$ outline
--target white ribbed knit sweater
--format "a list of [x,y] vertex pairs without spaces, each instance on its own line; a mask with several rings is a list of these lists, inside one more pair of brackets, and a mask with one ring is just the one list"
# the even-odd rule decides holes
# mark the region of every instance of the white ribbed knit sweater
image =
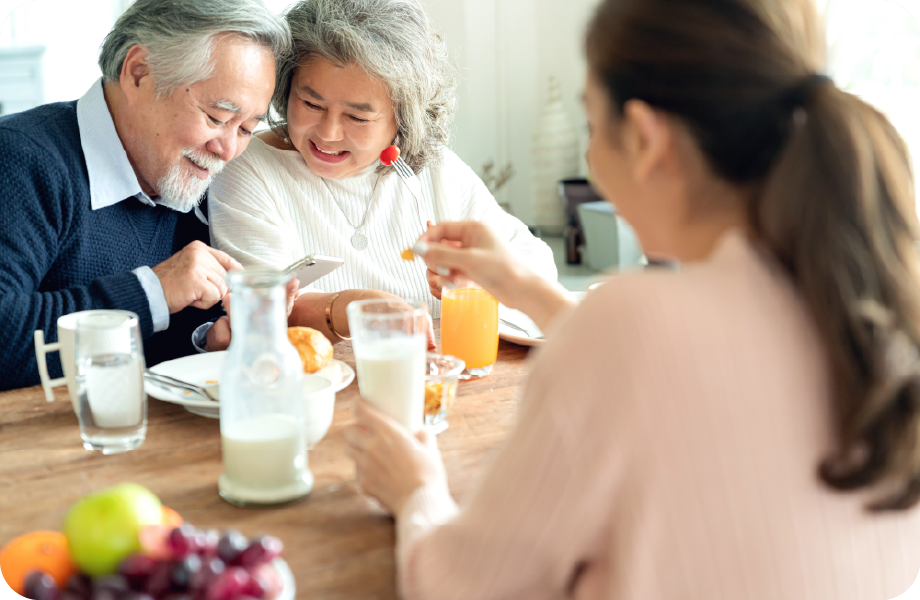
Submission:
[[[422,201],[420,208],[394,172],[380,178],[374,199],[367,208],[377,176],[378,161],[353,177],[340,180],[325,180],[313,174],[298,151],[276,149],[255,137],[242,155],[227,165],[209,189],[209,214],[212,245],[236,258],[245,266],[284,267],[311,253],[342,257],[345,265],[311,285],[311,290],[329,292],[350,289],[378,289],[406,298],[427,301],[433,318],[440,316],[440,302],[430,295],[424,262],[406,262],[399,257],[422,233],[426,222],[473,220],[489,222],[531,268],[555,281],[556,269],[550,248],[532,235],[523,223],[502,210],[477,175],[451,151],[445,148],[440,166],[421,171]],[[349,242],[357,226],[368,211],[361,233],[368,238],[368,247],[361,252]]]

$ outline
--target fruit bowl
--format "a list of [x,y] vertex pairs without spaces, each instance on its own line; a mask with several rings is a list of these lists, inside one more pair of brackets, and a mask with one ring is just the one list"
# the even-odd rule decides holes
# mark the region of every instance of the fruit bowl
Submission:
[[229,530],[220,535],[215,531],[198,530],[186,524],[168,531],[160,526],[146,527],[140,537],[144,551],[131,554],[120,563],[116,573],[91,577],[82,573],[71,575],[61,590],[49,574],[32,570],[25,578],[23,595],[34,600],[137,600],[179,599],[214,600],[295,600],[296,587],[293,575],[286,562],[278,556],[283,546],[277,538],[262,536],[250,539],[235,531]]
[[147,489],[134,483],[123,483],[84,496],[70,507],[61,532],[37,531],[18,536],[0,548],[0,573],[12,590],[32,600],[293,600],[296,592],[294,577],[281,555],[284,547],[279,538],[261,535],[249,538],[234,530],[222,531],[199,529],[184,521],[177,512],[162,505],[159,499]]

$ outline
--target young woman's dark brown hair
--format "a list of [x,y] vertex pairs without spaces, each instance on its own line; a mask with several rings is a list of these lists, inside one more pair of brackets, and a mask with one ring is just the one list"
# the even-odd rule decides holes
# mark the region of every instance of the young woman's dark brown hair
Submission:
[[590,28],[587,43],[590,70],[607,91],[616,118],[628,101],[638,99],[678,117],[688,125],[715,172],[727,181],[751,188],[748,216],[755,235],[784,265],[817,323],[828,354],[834,390],[839,449],[819,466],[820,477],[835,489],[852,490],[882,483],[885,492],[870,507],[875,510],[912,507],[920,497],[920,262],[915,244],[918,232],[908,155],[902,139],[883,115],[821,74],[822,48],[811,0],[613,0],[603,4]]

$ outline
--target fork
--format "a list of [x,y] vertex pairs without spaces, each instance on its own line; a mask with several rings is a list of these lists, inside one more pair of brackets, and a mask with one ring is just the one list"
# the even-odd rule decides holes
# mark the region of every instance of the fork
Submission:
[[[420,221],[422,220],[420,207],[421,185],[418,178],[410,166],[399,156],[390,163],[394,168],[396,172],[407,188],[416,200],[417,207],[417,211]],[[423,231],[427,228],[423,225]]]
[[533,336],[529,331],[509,321],[500,318],[499,321],[506,326],[523,333],[529,338],[534,339],[543,339],[542,335],[537,337]]
[[196,394],[210,401],[218,402],[218,399],[214,398],[206,388],[199,386],[161,374],[147,370],[144,374],[144,379],[156,385],[169,389],[178,389]]

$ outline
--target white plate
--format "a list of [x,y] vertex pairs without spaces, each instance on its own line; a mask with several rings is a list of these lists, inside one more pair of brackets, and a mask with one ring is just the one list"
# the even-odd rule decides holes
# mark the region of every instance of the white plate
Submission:
[[[515,309],[512,309],[500,304],[499,307],[499,318],[498,333],[500,338],[513,343],[526,346],[534,346],[543,344],[545,340],[541,339],[535,339],[543,335],[538,326],[525,314]],[[522,332],[508,326],[501,322],[501,319],[511,322],[527,330],[532,335],[529,336]]]
[[[526,346],[533,346],[540,345],[546,341],[542,339],[534,339],[544,335],[537,325],[525,314],[519,311],[500,304],[499,307],[499,318],[508,321],[525,329],[532,335],[528,336],[524,333],[499,322],[498,332],[500,338],[513,343]],[[581,302],[586,297],[586,292],[568,292],[569,297],[577,302]]]
[[296,583],[292,572],[288,564],[282,558],[275,558],[272,562],[279,574],[283,585],[281,590],[273,600],[294,600],[296,596]]
[[[221,369],[227,353],[223,351],[193,355],[161,363],[151,368],[152,372],[165,375],[203,387],[208,386],[207,381],[218,381]],[[161,400],[181,405],[194,414],[211,418],[219,418],[219,404],[217,403],[184,395],[181,391],[163,388],[145,381],[145,390],[148,395]],[[330,364],[338,367],[341,374],[339,381],[332,381],[334,393],[348,386],[355,378],[354,370],[344,362],[333,359]]]

